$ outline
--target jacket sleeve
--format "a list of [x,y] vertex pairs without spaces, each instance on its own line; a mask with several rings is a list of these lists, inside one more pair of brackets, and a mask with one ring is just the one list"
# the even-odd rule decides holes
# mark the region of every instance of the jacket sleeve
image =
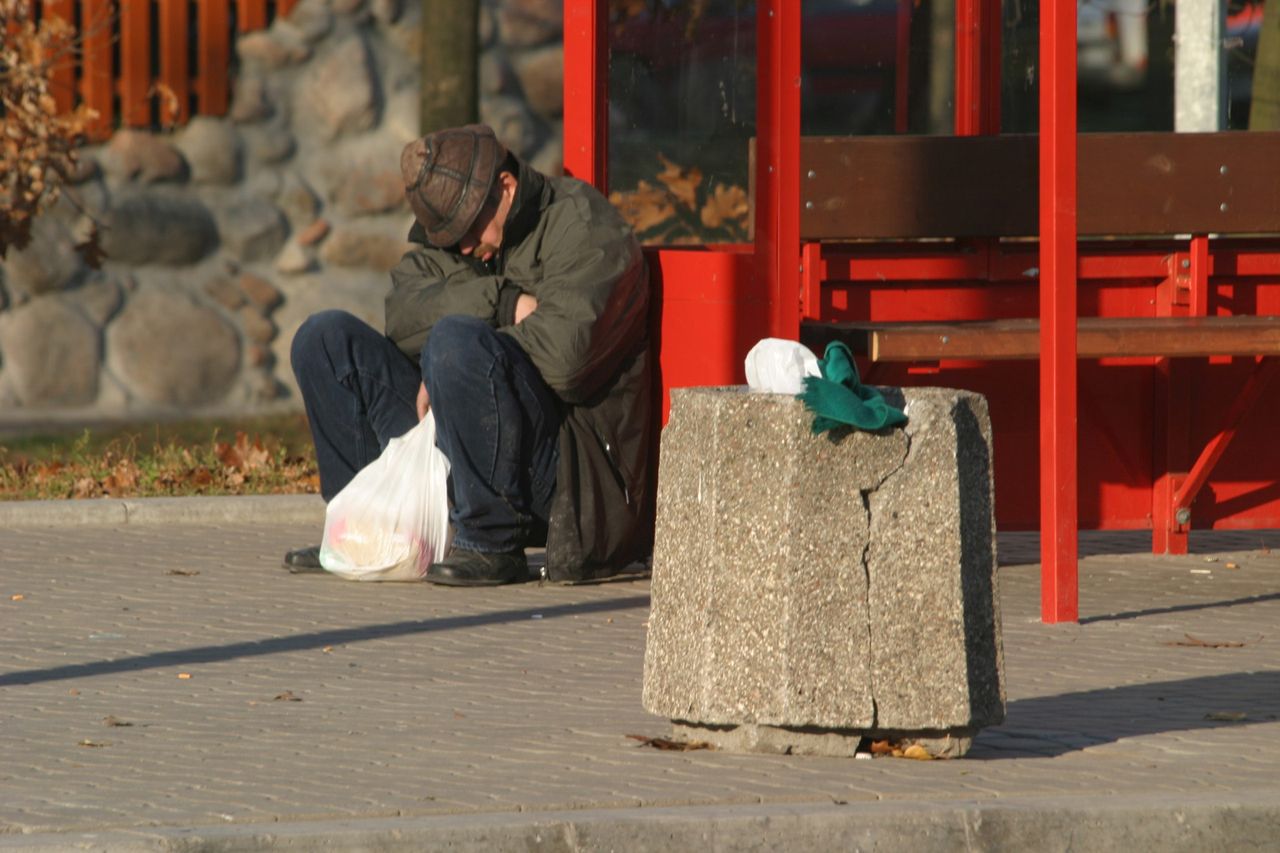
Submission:
[[499,277],[483,273],[467,260],[443,251],[423,247],[407,252],[391,272],[392,288],[385,301],[385,335],[405,354],[416,360],[425,345],[432,327],[444,316],[459,314],[482,318],[495,327],[511,321],[518,290]]
[[624,361],[647,343],[648,279],[639,245],[626,225],[603,196],[595,203],[581,190],[560,203],[566,205],[548,223],[539,252],[543,275],[531,289],[538,302],[537,309],[518,325],[501,329],[519,342],[550,387],[566,402],[577,404],[588,401],[617,375]]

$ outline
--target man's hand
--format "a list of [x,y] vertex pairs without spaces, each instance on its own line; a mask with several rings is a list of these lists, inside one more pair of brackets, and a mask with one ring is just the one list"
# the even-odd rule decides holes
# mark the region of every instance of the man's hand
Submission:
[[514,315],[516,325],[521,322],[536,310],[538,304],[536,298],[530,294],[522,293],[518,298],[515,309]]
[[418,391],[416,401],[417,414],[419,421],[424,419],[429,408],[429,398],[425,383],[421,383]]

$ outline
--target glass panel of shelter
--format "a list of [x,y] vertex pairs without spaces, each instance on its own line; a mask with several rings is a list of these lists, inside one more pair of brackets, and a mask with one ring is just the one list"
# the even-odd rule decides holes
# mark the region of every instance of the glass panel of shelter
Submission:
[[[719,244],[747,242],[749,143],[756,133],[756,4],[750,0],[609,0],[609,184],[612,197],[647,244]],[[802,133],[809,135],[950,134],[954,132],[956,0],[802,0]],[[1162,0],[1080,0],[1078,7],[1078,115],[1080,132],[1174,131],[1175,127],[1176,4]],[[1038,128],[1039,0],[1002,0],[1000,128],[1002,133],[1032,133]],[[1263,17],[1261,0],[1217,0],[1221,37],[1220,129],[1247,129]]]
[[[1080,132],[1107,132],[1244,130],[1250,127],[1250,111],[1263,16],[1262,0],[1184,0],[1182,9],[1168,0],[1081,0],[1078,4],[1078,119]],[[1039,0],[1004,0],[1002,8],[1002,83],[1001,128],[1006,134],[1037,131]],[[1183,74],[1203,75],[1210,79],[1183,94],[1185,111],[1187,97],[1217,99],[1217,103],[1194,104],[1195,110],[1210,117],[1192,122],[1179,118],[1176,63],[1201,62],[1202,68],[1183,68]],[[1207,52],[1191,50],[1196,40],[1209,39]],[[1178,53],[1179,44],[1185,47],[1180,61]]]
[[[612,197],[648,244],[708,244],[747,242],[749,143],[756,133],[756,4],[747,0],[611,0],[609,32],[609,183]],[[954,0],[802,0],[802,133],[813,135],[867,135],[901,133],[951,134],[954,126]]]
[[643,243],[668,245],[747,242],[748,145],[755,132],[756,5],[742,0],[611,0],[609,27],[609,99],[608,180],[612,199],[632,224]]

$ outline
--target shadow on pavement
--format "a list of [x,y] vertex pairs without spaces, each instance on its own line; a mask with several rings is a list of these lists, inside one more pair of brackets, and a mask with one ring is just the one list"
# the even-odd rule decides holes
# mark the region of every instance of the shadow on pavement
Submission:
[[408,635],[465,629],[484,626],[649,607],[650,599],[647,594],[609,600],[529,608],[432,619],[414,620],[344,629],[335,629],[291,636],[173,650],[117,659],[0,674],[0,687],[32,684],[153,668],[214,662]]
[[1096,622],[1117,621],[1132,619],[1148,616],[1177,613],[1223,607],[1227,607],[1280,600],[1280,591],[1217,601],[1183,604],[1114,613],[1080,618],[1079,623],[1083,625]]
[[980,760],[1055,756],[1121,740],[1176,731],[1193,731],[1274,721],[1280,717],[1280,671],[1245,672],[1099,689],[1010,701],[1005,724],[980,731],[967,757]]

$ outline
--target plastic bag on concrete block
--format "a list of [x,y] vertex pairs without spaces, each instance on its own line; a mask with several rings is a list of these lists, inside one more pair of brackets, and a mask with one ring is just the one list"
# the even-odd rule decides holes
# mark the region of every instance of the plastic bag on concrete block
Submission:
[[425,418],[407,433],[390,441],[380,457],[363,469],[328,504],[319,561],[327,571],[347,579],[365,581],[420,581],[430,564],[447,553],[450,537],[447,485],[449,462],[435,444],[435,422],[430,410]]
[[813,352],[798,342],[774,338],[767,338],[759,341],[746,356],[745,365],[748,386],[751,391],[795,395],[803,392],[803,380],[805,376],[821,377],[818,360]]

